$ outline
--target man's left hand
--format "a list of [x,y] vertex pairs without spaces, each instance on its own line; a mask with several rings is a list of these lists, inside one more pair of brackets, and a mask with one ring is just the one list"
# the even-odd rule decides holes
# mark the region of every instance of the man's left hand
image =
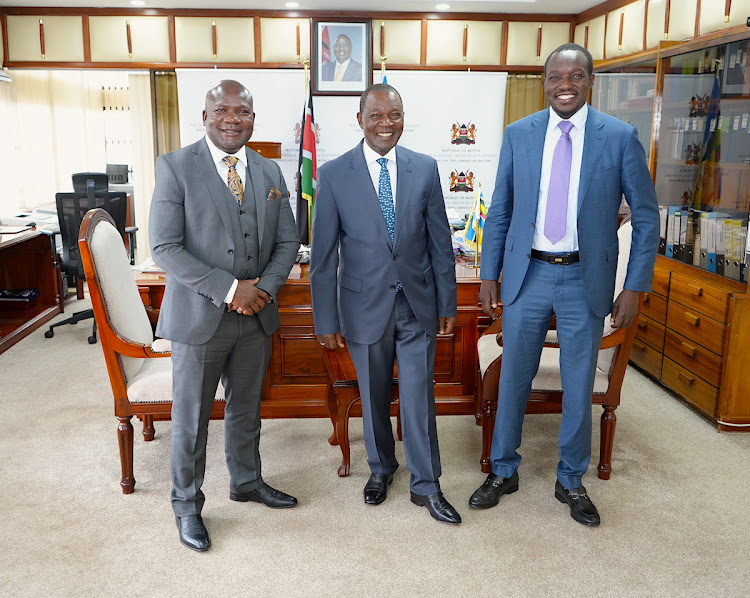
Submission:
[[439,317],[439,327],[438,334],[451,334],[453,330],[456,321],[456,317]]
[[623,289],[614,302],[611,315],[611,320],[613,328],[621,328],[628,327],[634,320],[638,309],[639,301],[639,292],[627,289]]

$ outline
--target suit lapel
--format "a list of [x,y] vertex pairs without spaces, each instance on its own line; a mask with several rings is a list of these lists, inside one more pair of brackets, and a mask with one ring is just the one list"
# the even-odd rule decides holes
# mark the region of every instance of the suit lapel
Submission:
[[352,175],[352,179],[356,188],[364,191],[356,194],[361,198],[361,202],[357,202],[357,209],[361,209],[366,222],[369,221],[375,222],[378,228],[390,247],[392,246],[390,237],[377,193],[373,184],[369,169],[365,161],[362,147],[362,143],[353,150],[350,165],[353,171]]
[[598,112],[589,106],[585,131],[583,152],[579,179],[578,208],[579,213],[590,182],[593,175],[597,168],[599,160],[603,152],[607,137],[603,122]]
[[230,211],[230,202],[227,201],[227,186],[221,179],[218,173],[204,138],[193,146],[193,159],[205,182],[214,202],[223,224],[230,235],[232,234],[232,215]]
[[411,198],[411,191],[413,184],[413,172],[410,157],[397,148],[396,151],[397,175],[396,186],[396,198],[395,207],[396,215],[394,235],[394,245],[398,244],[401,228],[401,226],[405,221],[407,205]]
[[[255,201],[256,216],[258,231],[258,247],[262,247],[265,219],[265,215],[267,198],[265,194],[263,173],[258,154],[246,147],[247,171],[249,175],[249,181],[251,185],[246,185],[245,196],[244,201]],[[248,198],[248,191],[252,189],[252,196]]]
[[541,179],[541,174],[544,146],[549,118],[549,111],[545,110],[536,116],[531,122],[530,128],[527,133],[527,162],[531,167],[529,179],[529,187],[530,191],[529,196],[532,199],[534,207],[533,214],[536,215]]

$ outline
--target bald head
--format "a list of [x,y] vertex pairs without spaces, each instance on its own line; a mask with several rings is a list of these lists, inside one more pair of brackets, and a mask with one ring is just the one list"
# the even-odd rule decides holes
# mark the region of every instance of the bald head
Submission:
[[232,80],[224,80],[206,93],[205,108],[203,112],[203,120],[207,136],[216,147],[229,154],[235,154],[250,138],[253,131],[254,122],[253,101],[251,93],[239,82]]

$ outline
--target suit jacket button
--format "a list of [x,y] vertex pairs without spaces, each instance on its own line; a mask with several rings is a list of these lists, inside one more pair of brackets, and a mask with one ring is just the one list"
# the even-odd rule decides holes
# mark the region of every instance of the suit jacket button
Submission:
[[233,255],[234,252],[233,249],[229,249],[231,250],[228,250],[228,254],[231,255]]
[[398,260],[398,255],[394,255],[393,257],[394,261]]
[[245,211],[244,210],[240,210],[239,213],[240,215],[244,215],[245,213]]
[[244,236],[246,238],[248,238],[250,235],[247,233],[245,233]]

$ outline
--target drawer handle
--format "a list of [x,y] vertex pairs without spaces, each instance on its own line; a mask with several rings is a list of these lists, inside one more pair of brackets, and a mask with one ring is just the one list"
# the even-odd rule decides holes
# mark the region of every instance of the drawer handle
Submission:
[[688,283],[687,286],[691,293],[699,297],[703,295],[703,291],[702,287],[699,287]]
[[647,328],[648,324],[648,322],[642,318],[640,318],[638,323],[638,327],[643,329]]
[[644,298],[643,303],[646,304],[650,302],[650,295],[651,294],[648,293],[644,294]]
[[690,324],[695,326],[699,326],[700,322],[700,317],[694,315],[688,312],[684,312],[685,318]]
[[641,345],[637,343],[634,342],[633,344],[633,348],[638,351],[640,352],[644,352],[647,350],[646,349],[645,345]]
[[688,376],[682,372],[678,372],[678,378],[683,379],[686,381],[689,386],[693,384],[694,383],[694,379]]
[[682,352],[691,357],[694,357],[696,354],[696,348],[684,342],[682,342],[681,347]]

